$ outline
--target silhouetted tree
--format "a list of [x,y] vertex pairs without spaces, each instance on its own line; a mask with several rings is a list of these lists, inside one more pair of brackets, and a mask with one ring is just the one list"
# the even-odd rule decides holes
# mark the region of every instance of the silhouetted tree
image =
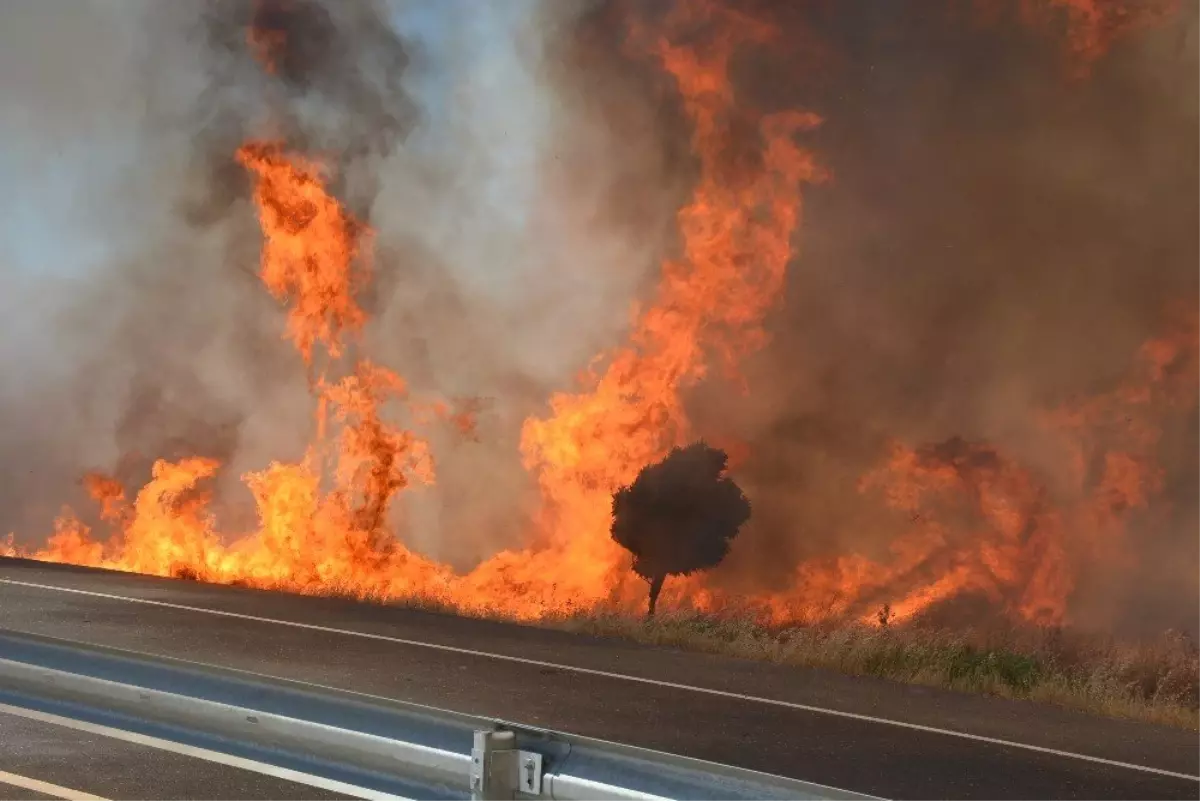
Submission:
[[633,569],[650,584],[648,615],[652,616],[663,584],[667,575],[682,575],[716,566],[728,553],[731,541],[750,516],[750,504],[738,486],[726,476],[727,454],[701,441],[682,448],[675,448],[661,461],[644,467],[631,485],[619,488],[613,498],[612,538],[634,555]]

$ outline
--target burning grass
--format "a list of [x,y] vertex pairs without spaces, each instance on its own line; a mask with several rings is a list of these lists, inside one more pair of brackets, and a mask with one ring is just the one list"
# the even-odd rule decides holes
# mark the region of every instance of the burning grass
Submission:
[[[1089,713],[1200,731],[1200,648],[1189,635],[1169,630],[1156,637],[1133,642],[1067,628],[1001,624],[973,629],[957,629],[927,625],[919,618],[902,625],[883,623],[888,613],[880,613],[881,625],[854,623],[776,626],[762,624],[747,616],[671,610],[646,619],[626,612],[585,610],[541,616],[533,625],[585,635],[778,664],[829,669],[854,676],[870,676],[904,683],[1052,704]],[[443,614],[463,615],[453,605],[429,596],[394,599],[360,594],[348,586],[320,593],[324,595]],[[531,624],[501,610],[474,610],[470,616],[511,623]]]
[[1025,628],[1003,627],[970,631],[911,625],[868,625],[864,624],[768,627],[746,618],[715,616],[690,612],[668,612],[647,620],[617,614],[585,613],[547,618],[541,624],[579,633],[789,665],[825,668],[850,674],[1003,697],[1051,703],[1083,711],[1194,730],[1200,728],[1200,652],[1191,638],[1171,630],[1154,639],[1135,643],[1059,628]]
[[[632,613],[593,608],[553,612],[531,619],[499,606],[458,607],[451,598],[422,593],[396,597],[344,581],[307,589],[307,595],[544,628],[695,652],[795,666],[830,669],[853,676],[869,676],[903,683],[1052,704],[1089,713],[1200,731],[1200,648],[1191,636],[1172,630],[1135,642],[1068,628],[1000,623],[967,630],[930,625],[921,616],[897,625],[887,606],[877,616],[877,623],[823,621],[806,625],[770,625],[745,615],[672,610],[647,618]],[[228,584],[268,591],[295,592],[291,583],[233,581]],[[10,542],[0,541],[0,557],[28,557]],[[203,580],[195,574],[176,574],[176,579]]]
[[[767,625],[743,615],[672,610],[647,618],[627,612],[587,610],[547,614],[532,622],[499,608],[473,609],[466,616],[540,627],[702,653],[797,666],[829,669],[854,676],[865,676],[956,691],[1053,704],[1082,712],[1200,731],[1200,646],[1187,634],[1169,630],[1156,637],[1131,642],[1069,628],[997,623],[972,630],[930,625],[920,617],[899,625],[892,623],[886,607],[878,616],[878,624],[824,622],[808,625]],[[441,614],[465,616],[454,604],[428,595],[399,599],[362,593],[350,585],[330,588],[319,595]]]
[[[276,102],[303,101],[257,132],[231,153],[247,172],[263,239],[259,274],[265,289],[286,309],[286,331],[308,373],[315,432],[303,460],[268,464],[243,476],[260,518],[252,530],[220,531],[211,483],[222,464],[199,455],[159,461],[141,487],[98,474],[85,479],[108,536],[67,509],[35,558],[220,583],[406,605],[923,684],[1059,703],[1096,712],[1197,728],[1196,645],[1178,636],[1135,647],[1044,627],[1070,620],[1068,605],[1083,567],[1101,558],[1111,568],[1136,565],[1135,531],[1152,532],[1165,513],[1168,478],[1158,452],[1180,414],[1195,414],[1198,322],[1192,307],[1134,354],[1134,368],[1114,387],[1029,414],[1048,450],[1062,453],[1058,474],[1048,476],[996,445],[954,437],[929,444],[894,441],[884,459],[855,484],[865,499],[902,526],[883,557],[852,549],[799,562],[787,585],[733,597],[696,572],[717,562],[745,517],[745,499],[730,492],[725,514],[695,515],[700,501],[663,503],[662,481],[642,492],[637,477],[702,433],[689,417],[684,398],[711,374],[739,377],[742,360],[769,340],[766,319],[781,304],[803,217],[802,189],[830,177],[812,150],[822,118],[804,109],[763,108],[734,84],[738,53],[786,48],[772,22],[749,17],[739,4],[697,0],[627,19],[626,54],[659,69],[679,98],[695,163],[691,197],[676,211],[677,247],[663,257],[657,287],[630,310],[628,339],[602,351],[576,383],[550,396],[545,413],[522,422],[519,450],[540,498],[522,551],[498,551],[466,575],[408,549],[391,513],[406,488],[435,482],[435,454],[423,428],[446,422],[472,437],[471,415],[436,399],[414,400],[400,374],[370,358],[361,336],[372,306],[359,297],[372,281],[374,229],[343,195],[353,159],[390,150],[358,143],[318,155],[324,129],[291,131],[345,85],[348,98],[331,109],[359,113],[373,73],[342,75],[335,53],[357,53],[361,38],[336,27],[332,4],[263,2],[250,21],[233,14],[228,24],[249,23],[245,42]],[[1069,10],[1072,51],[1088,61],[1133,17],[1078,0],[1049,3]],[[923,610],[980,593],[996,613],[1024,621],[1025,628],[963,632],[933,627]],[[633,612],[645,596],[635,570],[651,581],[652,606],[666,574],[677,575],[663,602],[702,610],[640,621]],[[397,120],[356,120],[353,127],[389,143]],[[722,522],[689,554],[677,546],[707,522]],[[688,482],[688,495],[720,500],[702,481]],[[611,528],[613,492],[625,500],[616,531]],[[892,606],[878,621],[870,610],[884,597]],[[759,614],[740,618],[728,611],[742,603]],[[375,55],[394,65],[396,42]],[[814,626],[812,609],[829,610]]]

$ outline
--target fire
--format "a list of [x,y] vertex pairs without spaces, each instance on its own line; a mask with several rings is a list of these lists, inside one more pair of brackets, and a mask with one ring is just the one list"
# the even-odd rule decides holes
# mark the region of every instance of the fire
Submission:
[[972,4],[984,19],[994,20],[1011,12],[1026,26],[1034,30],[1048,30],[1061,35],[1065,46],[1068,72],[1074,78],[1084,78],[1094,65],[1119,42],[1138,32],[1153,28],[1174,16],[1179,10],[1180,0],[971,0]]
[[819,124],[817,116],[793,111],[760,119],[761,163],[734,176],[721,160],[737,108],[728,72],[730,60],[739,49],[769,41],[771,28],[710,4],[678,5],[664,23],[667,31],[707,30],[713,38],[702,49],[676,44],[669,36],[636,29],[632,43],[645,46],[675,80],[693,125],[692,145],[700,161],[700,175],[691,202],[677,214],[683,247],[680,257],[666,262],[654,302],[635,316],[629,343],[607,355],[605,371],[586,376],[582,392],[557,394],[550,399],[551,417],[526,421],[521,439],[526,466],[536,473],[546,506],[542,523],[555,559],[567,562],[562,597],[600,600],[626,571],[622,552],[608,536],[613,490],[630,482],[641,468],[688,440],[689,426],[679,393],[707,375],[713,355],[731,369],[740,355],[764,344],[763,317],[779,299],[800,213],[799,185],[822,176],[810,155],[796,143],[796,135]]
[[246,42],[252,54],[265,71],[271,76],[279,75],[281,62],[287,54],[288,36],[288,22],[290,15],[295,13],[294,0],[255,0],[251,22],[247,27]]
[[[665,20],[667,32],[701,28],[709,40],[703,48],[684,46],[668,35],[637,29],[630,45],[643,48],[674,77],[694,126],[693,144],[702,167],[692,201],[679,212],[682,253],[666,263],[655,301],[635,314],[629,343],[607,355],[605,370],[587,376],[579,392],[553,396],[550,417],[526,421],[521,441],[526,465],[535,472],[545,500],[538,547],[519,553],[501,553],[464,577],[408,554],[386,526],[391,498],[413,480],[432,481],[432,463],[425,441],[384,421],[381,411],[385,395],[404,396],[403,381],[384,368],[360,362],[342,383],[315,382],[319,409],[330,405],[341,433],[335,445],[334,490],[324,494],[314,453],[302,464],[277,464],[245,478],[259,508],[259,530],[223,548],[195,486],[218,468],[212,461],[161,462],[131,511],[119,509],[107,517],[123,534],[101,550],[69,516],[41,558],[83,562],[159,574],[179,574],[315,591],[336,586],[382,595],[436,594],[466,609],[497,605],[524,618],[573,604],[593,605],[621,592],[624,560],[607,533],[612,491],[689,435],[680,392],[706,375],[714,358],[731,372],[740,356],[765,342],[761,321],[780,296],[800,212],[799,185],[822,175],[795,137],[820,123],[813,114],[789,112],[760,117],[761,159],[736,174],[720,159],[738,108],[727,70],[736,51],[771,39],[771,27],[711,4],[683,5]],[[369,230],[349,216],[327,191],[322,166],[273,142],[249,142],[238,149],[238,161],[255,175],[254,197],[264,236],[261,277],[269,292],[288,304],[287,333],[309,365],[319,343],[334,361],[343,355],[344,338],[361,330],[366,317],[354,297],[368,279]],[[252,33],[251,42],[269,68],[286,42]],[[442,406],[426,407],[469,433],[471,420]]]
[[358,528],[370,532],[383,532],[389,506],[394,496],[414,479],[426,483],[434,482],[433,461],[426,442],[413,434],[385,421],[381,414],[381,406],[388,397],[402,398],[407,394],[403,380],[390,371],[367,362],[359,362],[355,374],[326,389],[325,394],[335,410],[333,418],[342,425],[336,473],[339,486],[356,489],[361,495],[356,513]]
[[1069,47],[1078,69],[1085,70],[1108,51],[1116,42],[1134,32],[1160,23],[1174,14],[1178,8],[1178,0],[1145,0],[1137,3],[1115,2],[1111,0],[1041,0],[1045,5],[1039,8],[1028,0],[1023,0],[1022,11],[1027,17],[1036,20],[1041,12],[1048,10],[1066,14]]
[[334,360],[342,355],[344,335],[359,332],[367,317],[356,301],[356,293],[369,279],[365,258],[370,251],[363,240],[370,232],[344,211],[336,200],[325,191],[321,165],[285,151],[280,144],[272,142],[250,142],[238,149],[237,160],[257,177],[254,196],[265,240],[262,252],[260,275],[266,288],[279,300],[288,302],[287,334],[310,365],[316,343],[322,343]]
[[[907,619],[943,600],[966,594],[980,595],[1012,617],[1040,624],[1069,623],[1069,601],[1078,569],[1096,558],[1119,564],[1135,558],[1128,552],[1130,524],[1146,512],[1164,485],[1154,454],[1162,435],[1162,422],[1172,414],[1194,412],[1197,400],[1200,315],[1186,309],[1166,333],[1143,344],[1128,378],[1112,391],[1046,412],[1041,417],[1048,438],[1065,447],[1076,470],[1067,498],[1056,499],[1032,471],[984,444],[954,439],[922,449],[896,442],[887,461],[861,479],[860,491],[875,496],[910,524],[907,532],[891,543],[889,560],[879,561],[856,555],[804,562],[797,568],[792,590],[744,602],[773,622],[829,617],[850,617],[868,621],[886,603],[898,620]],[[720,608],[732,600],[710,592],[696,601],[700,608]]]
[[[370,230],[352,218],[326,189],[322,168],[273,142],[250,142],[238,149],[238,161],[256,176],[254,196],[264,236],[260,276],[269,291],[288,305],[287,333],[310,367],[316,346],[322,345],[335,366],[348,367],[348,373],[336,381],[321,375],[312,386],[320,422],[316,442],[301,464],[276,463],[243,477],[258,507],[259,528],[229,543],[218,535],[205,484],[220,468],[215,460],[194,458],[154,464],[152,478],[129,505],[119,483],[100,475],[89,476],[84,483],[101,508],[101,517],[118,532],[106,543],[97,542],[71,512],[64,513],[40,558],[103,566],[122,570],[317,592],[338,588],[361,594],[397,595],[425,591],[445,580],[447,570],[411,555],[397,542],[388,526],[396,494],[408,486],[434,481],[434,464],[426,441],[389,420],[384,411],[407,400],[407,386],[396,373],[365,360],[338,366],[346,336],[359,332],[366,318],[355,297],[368,277],[363,267]],[[449,419],[466,432],[471,430],[470,412],[430,403],[425,418]],[[319,456],[328,444],[335,450],[328,490]],[[326,416],[339,432],[331,443],[326,443]]]
[[[664,264],[651,302],[633,309],[628,341],[599,358],[574,391],[552,395],[547,416],[525,420],[519,448],[543,498],[527,548],[498,554],[463,576],[407,550],[397,532],[400,493],[436,479],[430,444],[396,419],[407,413],[412,426],[446,422],[472,437],[475,402],[456,409],[441,401],[413,401],[401,376],[368,360],[347,358],[347,345],[368,323],[357,297],[371,279],[372,230],[345,209],[329,188],[331,168],[276,141],[247,141],[235,156],[253,178],[253,199],[263,236],[260,275],[266,290],[286,307],[286,334],[309,369],[318,430],[304,460],[274,463],[242,477],[258,509],[258,526],[249,532],[220,532],[205,488],[221,465],[199,457],[155,464],[151,478],[130,503],[118,482],[96,474],[84,481],[114,535],[104,542],[67,509],[37,558],[311,593],[340,592],[369,597],[432,599],[458,608],[528,619],[567,610],[640,605],[645,590],[630,572],[627,555],[609,536],[612,492],[694,435],[682,394],[717,368],[736,378],[738,361],[767,342],[762,322],[781,299],[802,213],[801,188],[826,176],[799,140],[822,121],[804,110],[760,114],[739,99],[729,73],[737,54],[772,45],[772,26],[714,2],[679,3],[654,25],[641,20],[630,31],[629,48],[671,75],[692,126],[691,144],[700,168],[691,199],[677,214],[680,248]],[[1146,343],[1128,380],[1112,392],[1043,412],[1044,431],[1068,454],[1072,472],[1065,498],[1031,469],[988,444],[955,438],[924,447],[898,441],[859,485],[864,502],[876,502],[906,525],[883,558],[852,554],[803,562],[785,591],[736,598],[697,575],[669,584],[663,602],[714,610],[743,608],[776,622],[829,618],[870,620],[884,603],[900,621],[963,594],[979,595],[1014,617],[1040,623],[1066,622],[1077,564],[1100,551],[1122,560],[1130,522],[1160,494],[1164,479],[1154,460],[1164,414],[1195,408],[1197,376],[1197,316],[1188,312],[1168,334]],[[1075,54],[1092,60],[1119,34],[1152,18],[1093,0],[1048,0],[1021,4],[1027,14],[1050,7],[1067,13]],[[288,47],[282,28],[262,24],[259,13],[246,42],[271,76]],[[732,138],[754,132],[755,153],[731,160]],[[314,372],[318,348],[328,357]]]

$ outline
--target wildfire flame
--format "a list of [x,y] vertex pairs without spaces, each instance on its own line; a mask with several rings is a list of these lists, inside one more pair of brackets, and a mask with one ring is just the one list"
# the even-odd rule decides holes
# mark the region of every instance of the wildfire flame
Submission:
[[237,151],[238,162],[256,175],[254,197],[264,235],[260,276],[268,291],[279,300],[289,302],[287,332],[307,363],[311,364],[315,345],[321,342],[334,360],[342,355],[343,335],[360,331],[367,317],[356,301],[356,293],[370,279],[365,261],[369,251],[369,230],[354,220],[325,189],[321,165],[285,151],[280,144],[272,142],[248,142]]
[[[115,535],[102,542],[67,509],[36,558],[314,593],[335,591],[386,598],[429,597],[467,611],[487,610],[526,619],[574,608],[640,606],[645,591],[629,571],[628,555],[609,537],[612,492],[693,435],[681,394],[718,366],[731,375],[742,357],[766,343],[763,320],[780,299],[802,211],[800,187],[826,176],[798,139],[821,119],[804,111],[758,114],[740,102],[730,78],[731,59],[745,49],[771,45],[772,26],[713,2],[680,3],[655,24],[635,23],[628,46],[655,61],[673,78],[690,123],[699,172],[691,199],[677,214],[681,251],[665,263],[652,303],[634,310],[628,342],[603,356],[575,390],[550,397],[548,416],[524,421],[520,446],[525,465],[535,476],[543,501],[528,548],[498,554],[465,575],[407,551],[393,529],[397,493],[436,478],[428,442],[393,420],[404,409],[414,423],[445,421],[471,435],[473,406],[456,412],[443,402],[410,402],[401,376],[367,360],[346,360],[346,344],[368,321],[356,297],[370,280],[371,229],[348,213],[328,189],[329,169],[275,141],[246,141],[235,156],[254,178],[253,197],[263,235],[260,275],[267,290],[287,307],[286,333],[311,371],[318,346],[330,362],[311,383],[319,426],[308,456],[299,463],[275,463],[243,477],[258,508],[258,527],[240,536],[218,535],[205,486],[220,464],[200,457],[154,464],[152,478],[130,503],[118,482],[95,474],[84,482]],[[954,439],[924,447],[895,442],[886,460],[860,480],[860,491],[910,523],[883,561],[856,554],[803,562],[787,590],[739,599],[708,585],[703,575],[680,579],[663,601],[713,610],[741,607],[778,622],[826,617],[869,619],[884,602],[902,620],[954,595],[977,593],[1015,617],[1046,624],[1067,621],[1076,565],[1099,547],[1120,555],[1128,523],[1162,490],[1162,475],[1153,458],[1164,414],[1196,405],[1198,318],[1190,311],[1173,330],[1143,346],[1129,380],[1110,393],[1044,413],[1046,433],[1070,453],[1074,469],[1067,498],[1057,497],[1031,470],[984,443]],[[1132,15],[1095,0],[1022,2],[1027,13],[1050,7],[1067,11],[1074,52],[1092,60],[1117,36],[1160,12]],[[271,75],[287,43],[279,30],[251,28],[246,41]],[[734,163],[726,156],[735,130],[756,132],[757,153]]]
[[1148,0],[1133,4],[1108,0],[1043,0],[1039,3],[1022,0],[1022,12],[1026,18],[1034,21],[1045,20],[1045,11],[1066,13],[1069,47],[1078,72],[1082,72],[1102,56],[1119,40],[1138,30],[1153,26],[1172,16],[1178,9],[1178,0]]
[[[69,510],[61,516],[41,558],[146,573],[319,592],[341,587],[361,591],[367,587],[386,594],[410,594],[436,585],[449,571],[411,554],[398,543],[387,524],[395,494],[412,483],[433,483],[435,467],[426,441],[389,421],[384,413],[389,403],[407,399],[407,387],[398,374],[362,359],[340,380],[318,379],[313,388],[322,420],[327,409],[340,432],[334,443],[323,442],[324,426],[307,458],[299,464],[277,463],[243,477],[255,500],[260,524],[258,530],[229,543],[216,533],[204,484],[220,467],[215,460],[194,458],[154,464],[151,480],[129,505],[118,482],[100,475],[88,476],[85,486],[102,507],[102,518],[118,531],[110,541],[100,544]],[[239,149],[238,159],[258,176],[254,194],[264,234],[261,277],[270,291],[288,303],[288,331],[306,362],[311,363],[313,348],[320,343],[333,359],[340,355],[344,333],[357,331],[366,319],[353,297],[360,280],[353,269],[367,232],[327,193],[318,166],[273,143],[252,142]],[[469,433],[470,416],[439,403],[427,406],[435,419],[448,418]],[[326,443],[336,447],[330,489],[325,490],[318,453]]]
[[624,572],[625,556],[608,535],[612,492],[633,479],[640,469],[689,439],[689,428],[679,390],[705,377],[713,353],[732,366],[739,355],[764,343],[762,319],[780,296],[800,210],[799,184],[821,176],[811,157],[795,142],[795,135],[820,123],[815,115],[793,112],[763,117],[760,126],[762,161],[732,182],[721,158],[736,104],[728,73],[730,59],[739,48],[768,40],[772,30],[748,18],[708,5],[679,6],[664,23],[668,31],[703,26],[715,34],[702,50],[674,44],[668,36],[635,31],[634,42],[643,43],[675,79],[694,128],[692,145],[700,160],[700,176],[691,201],[677,215],[683,243],[681,258],[665,262],[655,302],[636,316],[629,344],[609,354],[604,373],[588,375],[582,392],[552,396],[549,419],[527,421],[521,439],[526,466],[536,473],[546,506],[542,522],[551,546],[538,557],[566,561],[568,568],[554,572],[570,579],[560,590],[564,598],[591,599],[602,597]]
[[[1113,391],[1042,414],[1047,437],[1058,440],[1073,456],[1075,470],[1069,497],[1058,502],[1033,472],[984,444],[955,439],[921,448],[895,442],[888,460],[860,480],[861,492],[880,495],[886,507],[911,522],[908,532],[891,542],[889,561],[876,561],[856,554],[800,564],[790,590],[742,602],[774,622],[846,616],[868,621],[885,602],[897,620],[909,618],[941,600],[969,593],[980,594],[1015,618],[1042,624],[1069,622],[1068,602],[1078,567],[1096,557],[1130,558],[1122,551],[1131,519],[1145,511],[1162,487],[1162,473],[1153,455],[1171,412],[1195,411],[1200,371],[1197,367],[1200,316],[1186,309],[1167,333],[1143,344],[1129,378]],[[689,587],[699,608],[719,608],[737,601]]]

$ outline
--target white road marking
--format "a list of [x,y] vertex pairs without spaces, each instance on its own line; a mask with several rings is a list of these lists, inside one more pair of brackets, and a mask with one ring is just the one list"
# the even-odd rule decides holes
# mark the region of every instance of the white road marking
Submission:
[[1199,776],[1026,743],[869,715],[651,678],[466,648],[300,622],[94,591],[0,578],[0,583],[180,610],[223,617],[367,639],[553,669],[585,675],[595,676],[774,706],[958,738],[1186,780],[1200,782]]
[[0,771],[0,783],[5,784],[67,801],[107,801],[107,799],[81,791],[48,782],[5,771]]
[[[371,801],[406,801],[402,797],[253,760],[155,737],[36,710],[0,703],[0,712],[7,713],[43,722],[220,764]],[[93,799],[98,797],[84,794],[60,797],[65,798]],[[25,788],[53,794],[31,786]],[[0,773],[0,781],[4,781],[5,774]],[[76,792],[61,788],[68,792]]]

